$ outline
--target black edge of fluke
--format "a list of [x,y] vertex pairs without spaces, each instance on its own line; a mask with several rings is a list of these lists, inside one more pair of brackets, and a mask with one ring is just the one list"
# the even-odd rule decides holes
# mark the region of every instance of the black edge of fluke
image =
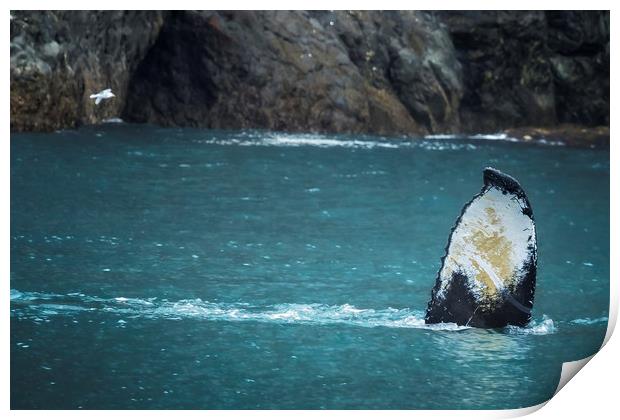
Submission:
[[511,176],[491,167],[486,167],[483,171],[483,176],[484,188],[495,187],[507,193],[512,194],[523,200],[525,206],[523,209],[523,213],[533,219],[533,213],[529,201],[525,192],[518,181]]
[[520,197],[526,195],[518,181],[514,178],[494,168],[490,167],[486,167],[483,171],[483,180],[485,186],[494,186],[506,191],[507,192],[516,195]]

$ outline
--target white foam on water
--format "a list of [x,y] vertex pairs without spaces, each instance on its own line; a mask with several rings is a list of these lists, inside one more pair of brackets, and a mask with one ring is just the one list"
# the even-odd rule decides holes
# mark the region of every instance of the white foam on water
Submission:
[[504,133],[493,133],[491,134],[437,134],[433,134],[424,136],[424,139],[435,140],[445,140],[464,139],[483,140],[502,141],[515,142],[519,142],[518,138],[511,137]]
[[267,137],[261,141],[266,145],[287,146],[297,147],[300,146],[333,147],[369,148],[368,149],[379,147],[380,148],[399,148],[399,143],[376,141],[350,140],[339,140],[330,138],[322,137],[288,136],[275,136],[273,137]]
[[320,136],[295,136],[278,135],[274,136],[267,136],[263,138],[216,139],[201,140],[202,143],[222,145],[251,146],[278,146],[293,147],[310,146],[324,148],[336,147],[369,149],[378,148],[399,148],[400,143],[377,141],[351,140],[341,140]]
[[504,329],[509,333],[517,335],[545,335],[552,334],[557,332],[557,328],[553,320],[546,315],[543,315],[542,320],[539,321],[533,320],[525,327],[509,326]]
[[117,117],[113,117],[111,118],[105,119],[104,118],[103,123],[113,124],[117,124],[124,123],[124,122],[121,118]]
[[[425,324],[424,312],[405,308],[395,308],[379,309],[359,308],[347,303],[340,305],[286,303],[259,307],[246,303],[218,303],[195,299],[185,299],[177,301],[162,300],[154,297],[145,299],[124,297],[104,298],[77,293],[60,294],[32,292],[27,292],[11,289],[11,317],[42,321],[54,316],[73,316],[83,312],[102,312],[119,316],[118,324],[127,325],[127,318],[162,319],[168,320],[199,319],[213,321],[240,322],[248,321],[283,324],[327,325],[340,324],[369,328],[380,327],[388,328],[421,329],[439,331],[462,331],[476,328],[449,323]],[[509,334],[522,335],[544,335],[556,333],[557,328],[553,320],[544,314],[540,321],[533,320],[527,327],[508,326],[503,330]],[[593,324],[607,321],[607,318],[590,319],[586,318],[569,321],[574,324]]]
[[571,324],[582,325],[592,325],[602,323],[607,323],[608,321],[608,317],[601,317],[592,319],[587,317],[585,318],[581,318],[575,319],[570,321]]
[[457,136],[443,137],[439,135],[422,139],[415,139],[391,140],[384,138],[380,140],[350,139],[337,139],[321,135],[301,135],[267,134],[262,137],[258,136],[249,136],[237,138],[225,139],[219,139],[213,138],[197,140],[198,143],[231,146],[251,146],[274,147],[308,147],[331,148],[372,149],[381,148],[386,149],[419,148],[431,151],[456,150],[472,150],[477,149],[475,145],[465,142],[446,142],[440,140],[453,139],[457,139]]
[[11,302],[16,301],[26,301],[45,300],[49,300],[64,297],[60,294],[49,293],[27,292],[22,292],[15,289],[10,289],[10,296]]
[[310,324],[317,325],[344,324],[362,327],[411,328],[446,331],[457,331],[471,328],[450,323],[442,324],[426,325],[424,321],[424,312],[406,308],[402,309],[389,308],[380,310],[358,308],[350,304],[337,305],[288,303],[256,307],[246,303],[217,303],[195,299],[186,299],[173,302],[152,298],[146,299],[119,297],[107,299],[75,293],[63,295],[32,292],[23,292],[11,289],[11,315],[23,319],[47,318],[51,316],[69,316],[78,311],[97,311],[136,318],[180,320],[185,319],[201,319],[213,321],[249,321],[288,324]]
[[446,140],[453,139],[457,139],[458,137],[457,135],[453,134],[433,134],[431,135],[427,135],[423,137],[426,139]]
[[121,302],[125,304],[134,305],[139,305],[150,306],[154,305],[153,301],[157,299],[153,298],[147,300],[143,299],[134,298],[116,297],[118,298],[114,298],[117,302]]
[[480,133],[471,135],[463,134],[433,134],[424,136],[424,139],[431,140],[453,140],[457,139],[474,140],[495,141],[517,143],[528,143],[549,146],[566,146],[565,142],[558,140],[548,140],[544,138],[526,141],[521,140],[515,137],[510,136],[505,133],[490,133],[484,134]]
[[566,143],[560,140],[549,140],[542,138],[538,139],[535,141],[539,144],[553,146],[566,146]]
[[495,134],[480,134],[470,135],[466,137],[466,138],[478,140],[497,140],[511,142],[518,142],[520,141],[516,138],[508,136],[506,133],[497,133]]

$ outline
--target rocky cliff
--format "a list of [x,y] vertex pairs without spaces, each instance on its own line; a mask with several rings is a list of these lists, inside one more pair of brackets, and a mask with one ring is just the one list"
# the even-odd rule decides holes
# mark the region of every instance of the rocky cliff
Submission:
[[[293,131],[362,132],[386,134],[420,134],[444,132],[494,131],[517,126],[552,126],[562,123],[589,125],[609,125],[609,12],[250,12],[13,12],[11,20],[11,128],[15,131],[49,130],[97,122],[118,115],[127,121],[218,128],[259,128]],[[96,107],[87,95],[110,86],[118,96]]]
[[[99,122],[107,118],[118,116],[124,107],[129,80],[159,34],[163,21],[163,14],[159,12],[108,11],[104,12],[72,11],[11,11],[11,18],[10,72],[11,94],[10,102],[11,114],[11,131],[45,131]],[[112,88],[120,100],[110,101],[103,106],[96,107],[88,95],[108,87]]]
[[609,12],[493,12],[470,12],[440,12],[439,16],[449,32],[454,43],[458,60],[463,66],[462,76],[465,81],[465,92],[459,108],[464,131],[497,131],[508,127],[531,126],[552,126],[559,123],[574,123],[592,126],[609,124]]

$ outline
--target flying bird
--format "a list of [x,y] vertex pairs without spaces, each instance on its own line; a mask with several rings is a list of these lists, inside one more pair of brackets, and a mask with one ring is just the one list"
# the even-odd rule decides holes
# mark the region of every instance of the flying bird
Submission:
[[95,105],[98,105],[101,101],[105,99],[109,99],[115,96],[114,92],[113,94],[110,88],[109,88],[95,94],[91,94],[90,97],[91,99],[95,99]]

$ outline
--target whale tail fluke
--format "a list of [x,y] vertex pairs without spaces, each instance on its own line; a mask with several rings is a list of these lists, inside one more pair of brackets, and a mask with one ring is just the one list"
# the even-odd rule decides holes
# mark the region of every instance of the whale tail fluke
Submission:
[[485,168],[483,172],[483,186],[481,192],[465,205],[451,233],[424,320],[429,324],[447,322],[476,327],[495,328],[511,325],[524,326],[530,321],[536,280],[537,249],[535,227],[532,210],[526,194],[516,179],[493,168]]

